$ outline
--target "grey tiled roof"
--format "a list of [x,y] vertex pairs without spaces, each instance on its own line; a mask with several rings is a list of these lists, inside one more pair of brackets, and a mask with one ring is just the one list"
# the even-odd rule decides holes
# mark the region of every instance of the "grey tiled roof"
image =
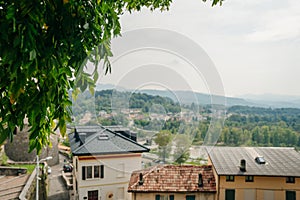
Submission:
[[[213,147],[208,153],[214,167],[218,175],[248,175],[271,176],[291,176],[300,177],[300,153],[294,150],[294,148],[267,147]],[[258,164],[254,159],[259,156],[263,156],[266,162],[265,164]],[[240,163],[243,158],[246,162],[246,171],[242,172],[240,169]]]
[[[71,150],[73,155],[86,155],[109,154],[123,153],[134,152],[148,152],[149,149],[126,137],[101,126],[76,126],[75,128],[78,134],[82,133],[86,133],[85,141],[82,145],[80,140],[76,141],[75,136],[75,132],[69,134],[69,138]],[[99,139],[99,135],[105,135],[107,139]]]

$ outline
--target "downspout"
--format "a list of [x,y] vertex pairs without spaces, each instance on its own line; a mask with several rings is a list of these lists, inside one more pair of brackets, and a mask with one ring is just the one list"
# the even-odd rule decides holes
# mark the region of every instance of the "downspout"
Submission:
[[217,200],[221,199],[220,198],[220,176],[218,174],[218,199]]

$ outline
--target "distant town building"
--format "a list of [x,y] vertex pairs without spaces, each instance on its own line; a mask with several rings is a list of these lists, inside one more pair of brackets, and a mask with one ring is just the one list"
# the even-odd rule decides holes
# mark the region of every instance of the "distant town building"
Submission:
[[212,166],[203,166],[181,165],[160,165],[154,167],[138,171],[133,172],[131,176],[128,188],[129,192],[133,193],[132,200],[201,200],[214,200],[216,192],[216,184],[215,179],[213,173]]
[[141,169],[141,154],[150,150],[123,135],[101,126],[75,126],[73,132],[69,134],[69,138],[73,159],[73,163],[74,167],[73,172],[73,187],[76,198],[82,200],[82,199],[95,200],[101,199],[105,200],[116,199],[121,199],[128,200],[132,198],[127,191],[130,176],[133,171]]
[[292,148],[268,147],[215,147],[208,152],[208,164],[212,165],[216,180],[217,199],[222,200],[300,200],[300,154]]

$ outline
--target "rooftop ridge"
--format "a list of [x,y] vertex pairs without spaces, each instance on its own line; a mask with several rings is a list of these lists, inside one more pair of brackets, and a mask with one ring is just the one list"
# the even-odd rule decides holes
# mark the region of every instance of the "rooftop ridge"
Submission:
[[84,142],[86,143],[84,143],[80,146],[75,149],[74,152],[76,152],[80,150],[89,143],[95,139],[98,135],[98,133],[101,131],[95,133],[90,137],[89,137],[87,141]]
[[[148,152],[149,150],[148,148],[121,134],[107,128],[101,125],[94,126],[74,126],[75,130],[77,130],[78,134],[85,133],[87,134],[86,138],[84,143],[80,143],[73,138],[75,132],[68,134],[72,152],[75,155],[81,155],[100,154],[123,153],[128,152],[137,153]],[[96,138],[102,135],[102,134],[106,135],[105,140],[101,140],[101,138],[96,140]]]
[[129,138],[119,133],[113,131],[104,127],[105,126],[100,125],[101,127],[110,132],[122,138],[135,144],[141,147],[145,148],[149,150],[148,148],[138,143],[133,140],[132,140]]

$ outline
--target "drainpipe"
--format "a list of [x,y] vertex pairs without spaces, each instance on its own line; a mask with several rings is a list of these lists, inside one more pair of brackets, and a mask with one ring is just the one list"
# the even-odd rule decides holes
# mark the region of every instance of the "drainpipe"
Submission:
[[218,200],[220,199],[220,176],[218,174]]
[[39,200],[39,157],[40,156],[36,155],[36,200]]

